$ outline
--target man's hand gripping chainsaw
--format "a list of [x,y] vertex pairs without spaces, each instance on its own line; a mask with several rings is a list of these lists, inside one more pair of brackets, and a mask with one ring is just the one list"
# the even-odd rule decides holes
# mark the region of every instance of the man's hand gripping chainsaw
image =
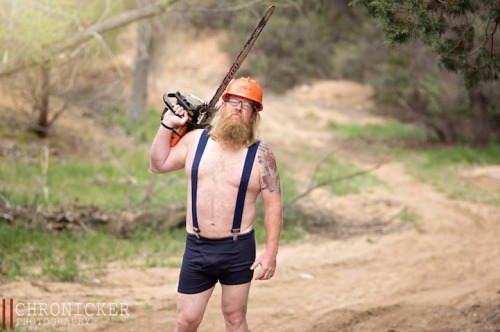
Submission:
[[180,92],[163,94],[163,100],[167,106],[162,113],[161,119],[162,121],[166,112],[171,111],[173,112],[174,105],[170,100],[170,98],[175,98],[177,102],[187,113],[188,119],[184,125],[175,127],[171,139],[170,146],[175,146],[186,133],[194,129],[205,128],[210,124],[217,110],[218,109],[210,109],[209,104],[201,99],[193,95],[183,96]]
[[275,7],[271,6],[267,10],[261,19],[225,77],[212,98],[208,104],[201,99],[192,95],[189,95],[185,97],[178,92],[172,93],[164,94],[163,99],[167,107],[163,111],[161,118],[163,121],[164,114],[169,111],[173,111],[174,106],[169,98],[175,98],[180,106],[185,109],[188,114],[188,119],[185,124],[174,129],[170,144],[173,148],[186,133],[194,129],[201,128],[205,128],[209,125],[217,111],[216,104],[250,50],[272,14]]

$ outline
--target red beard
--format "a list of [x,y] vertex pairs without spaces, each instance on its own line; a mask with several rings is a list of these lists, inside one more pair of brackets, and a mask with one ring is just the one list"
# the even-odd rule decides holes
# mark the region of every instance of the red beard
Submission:
[[248,147],[251,143],[253,135],[253,126],[252,122],[247,120],[237,113],[231,113],[223,115],[222,113],[220,119],[209,135],[224,147],[235,148]]

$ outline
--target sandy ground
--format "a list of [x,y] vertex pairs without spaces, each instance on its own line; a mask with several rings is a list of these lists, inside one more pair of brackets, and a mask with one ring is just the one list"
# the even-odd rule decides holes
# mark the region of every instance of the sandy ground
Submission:
[[[418,227],[410,227],[387,233],[368,232],[345,240],[333,240],[326,230],[320,235],[309,234],[300,242],[280,246],[277,275],[270,281],[254,281],[250,294],[248,320],[252,331],[500,331],[500,208],[450,199],[408,174],[403,164],[387,159],[374,173],[387,184],[374,192],[337,198],[322,190],[313,191],[311,199],[324,208],[324,213],[340,215],[351,220],[368,220],[376,214],[387,214],[406,208],[418,215]],[[356,124],[377,123],[385,119],[370,114],[372,92],[368,87],[345,81],[323,81],[295,89],[284,96],[270,96],[265,99],[261,135],[288,171],[304,185],[322,156],[341,146],[342,142],[335,139],[327,128],[328,123],[351,123]],[[33,302],[126,303],[128,316],[94,316],[89,324],[58,326],[56,331],[171,331],[175,322],[175,303],[178,268],[127,268],[120,262],[111,265],[99,279],[88,283],[66,283],[38,281],[19,281],[0,285],[0,297]],[[194,47],[182,58],[170,56],[161,74],[156,74],[152,83],[152,95],[161,96],[166,85],[171,90],[171,81],[166,81],[166,76],[180,78],[174,74],[183,68],[201,76],[207,84],[217,84],[224,73],[222,64],[218,69],[188,65],[198,50]],[[217,285],[199,331],[224,331],[224,325],[219,307],[220,289]],[[366,158],[371,152],[365,147],[361,150],[350,149],[341,153],[341,157],[368,169],[378,158]],[[216,52],[203,60],[208,62],[216,58],[223,62],[224,58]],[[200,48],[213,50],[204,44]]]

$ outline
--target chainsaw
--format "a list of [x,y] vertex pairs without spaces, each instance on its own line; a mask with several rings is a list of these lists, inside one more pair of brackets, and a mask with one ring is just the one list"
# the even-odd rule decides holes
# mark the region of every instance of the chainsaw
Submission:
[[228,72],[219,86],[211,100],[207,102],[191,94],[184,96],[179,92],[163,94],[163,100],[167,107],[163,111],[161,118],[162,121],[166,112],[173,111],[174,105],[171,100],[175,100],[176,103],[186,110],[188,118],[187,122],[183,125],[174,128],[170,143],[171,147],[175,146],[185,134],[194,129],[205,128],[209,126],[212,120],[219,109],[216,105],[219,99],[239,68],[254,44],[276,7],[272,6],[268,8],[249,38]]

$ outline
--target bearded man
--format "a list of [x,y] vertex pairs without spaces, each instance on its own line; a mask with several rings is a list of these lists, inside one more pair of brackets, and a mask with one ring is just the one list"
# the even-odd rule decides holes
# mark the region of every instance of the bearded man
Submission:
[[[274,155],[267,145],[257,139],[257,129],[260,117],[259,112],[263,110],[261,86],[255,81],[248,77],[233,80],[224,92],[218,118],[210,131],[199,129],[188,132],[174,147],[170,147],[172,129],[187,122],[187,112],[178,105],[165,115],[151,147],[150,156],[150,169],[156,173],[163,173],[185,168],[188,186],[186,229],[187,233],[186,246],[179,278],[177,301],[177,320],[176,331],[196,331],[203,318],[206,307],[216,283],[220,281],[222,292],[221,307],[227,331],[248,331],[246,316],[250,285],[256,268],[261,267],[254,280],[269,280],[274,276],[282,221],[282,208],[280,180]],[[265,250],[257,259],[254,230],[254,220],[256,213],[256,201],[260,193],[262,199],[266,237]]]

